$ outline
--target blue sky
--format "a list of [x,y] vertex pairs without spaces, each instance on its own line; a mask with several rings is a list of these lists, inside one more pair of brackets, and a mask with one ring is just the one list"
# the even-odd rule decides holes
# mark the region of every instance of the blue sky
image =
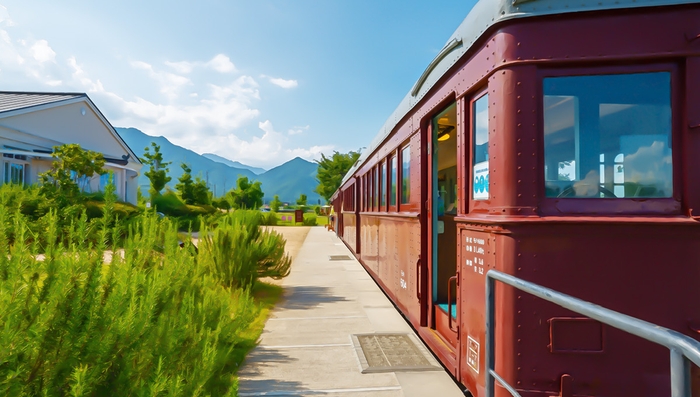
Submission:
[[298,156],[312,161],[335,150],[345,152],[367,146],[388,117],[473,6],[475,0],[412,1],[382,0],[208,1],[145,1],[123,0],[118,2],[66,0],[0,0],[0,90],[86,92],[115,127],[135,127],[150,135],[164,136],[174,143],[201,153],[210,152],[250,165],[270,168]]

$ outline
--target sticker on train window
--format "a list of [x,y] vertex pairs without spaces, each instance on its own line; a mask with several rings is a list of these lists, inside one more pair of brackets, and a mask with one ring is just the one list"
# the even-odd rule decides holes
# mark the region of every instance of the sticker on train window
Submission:
[[473,123],[472,127],[473,141],[473,157],[472,168],[473,181],[472,196],[474,200],[489,200],[489,132],[488,93],[476,100],[472,105]]
[[485,200],[489,198],[489,161],[485,161],[474,165],[473,170],[474,179],[473,184],[473,198],[476,200]]

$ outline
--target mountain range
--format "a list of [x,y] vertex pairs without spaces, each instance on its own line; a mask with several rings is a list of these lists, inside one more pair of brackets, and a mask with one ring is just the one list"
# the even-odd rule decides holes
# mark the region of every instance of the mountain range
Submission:
[[[321,198],[314,190],[318,184],[316,178],[317,164],[297,157],[281,165],[266,171],[262,168],[252,167],[209,153],[202,155],[172,143],[162,136],[156,137],[148,135],[135,128],[120,128],[115,128],[119,134],[139,158],[143,158],[145,148],[151,146],[151,142],[155,142],[160,148],[164,161],[170,162],[168,175],[172,178],[167,187],[174,190],[179,178],[183,173],[181,163],[186,163],[190,167],[193,178],[198,176],[207,182],[215,197],[219,197],[235,186],[238,178],[244,176],[251,180],[261,181],[265,202],[269,202],[277,194],[282,202],[295,203],[301,194],[306,194],[308,204],[312,205],[321,202]],[[144,175],[148,168],[145,164],[139,176],[138,184],[143,194],[147,196],[149,187],[149,179]]]

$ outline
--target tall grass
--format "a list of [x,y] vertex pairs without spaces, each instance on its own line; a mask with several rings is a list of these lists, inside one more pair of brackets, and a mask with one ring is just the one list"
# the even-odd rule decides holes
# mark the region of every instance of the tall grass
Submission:
[[[247,289],[229,287],[250,287],[259,276],[283,277],[289,270],[289,258],[284,255],[284,244],[278,235],[261,231],[251,215],[243,213],[225,218],[216,230],[207,230],[198,251],[191,245],[179,248],[176,224],[152,215],[145,215],[130,223],[127,237],[118,240],[119,220],[110,213],[113,207],[108,201],[101,226],[90,223],[84,213],[63,230],[56,211],[49,211],[44,217],[42,230],[33,229],[20,209],[13,212],[0,211],[0,375],[0,395],[83,396],[158,396],[234,395],[233,375],[242,358],[241,336],[259,313]],[[105,264],[102,257],[112,241],[123,241],[123,251],[115,252],[111,264]],[[91,232],[99,235],[96,243],[87,237]]]

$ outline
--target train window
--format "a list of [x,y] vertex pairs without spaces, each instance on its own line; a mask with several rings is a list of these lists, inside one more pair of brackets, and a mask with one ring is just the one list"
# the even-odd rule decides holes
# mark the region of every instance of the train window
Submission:
[[489,200],[489,130],[488,95],[487,93],[472,103],[473,125],[473,137],[474,147],[472,176],[473,174],[473,185],[472,194],[474,200]]
[[401,153],[402,168],[401,173],[402,178],[401,189],[401,204],[408,204],[410,201],[410,146],[406,146]]
[[380,186],[379,190],[380,194],[380,202],[381,210],[386,210],[387,183],[387,179],[385,162],[382,162],[379,167],[380,181]]
[[391,171],[390,178],[390,206],[396,206],[397,202],[397,157],[392,155],[390,162],[390,173]]
[[374,187],[375,185],[374,192],[374,209],[379,212],[379,201],[380,191],[379,178],[378,167],[374,169]]
[[555,77],[544,78],[544,140],[546,196],[561,198],[636,198],[673,197],[672,163],[671,78],[669,71],[649,73]]

